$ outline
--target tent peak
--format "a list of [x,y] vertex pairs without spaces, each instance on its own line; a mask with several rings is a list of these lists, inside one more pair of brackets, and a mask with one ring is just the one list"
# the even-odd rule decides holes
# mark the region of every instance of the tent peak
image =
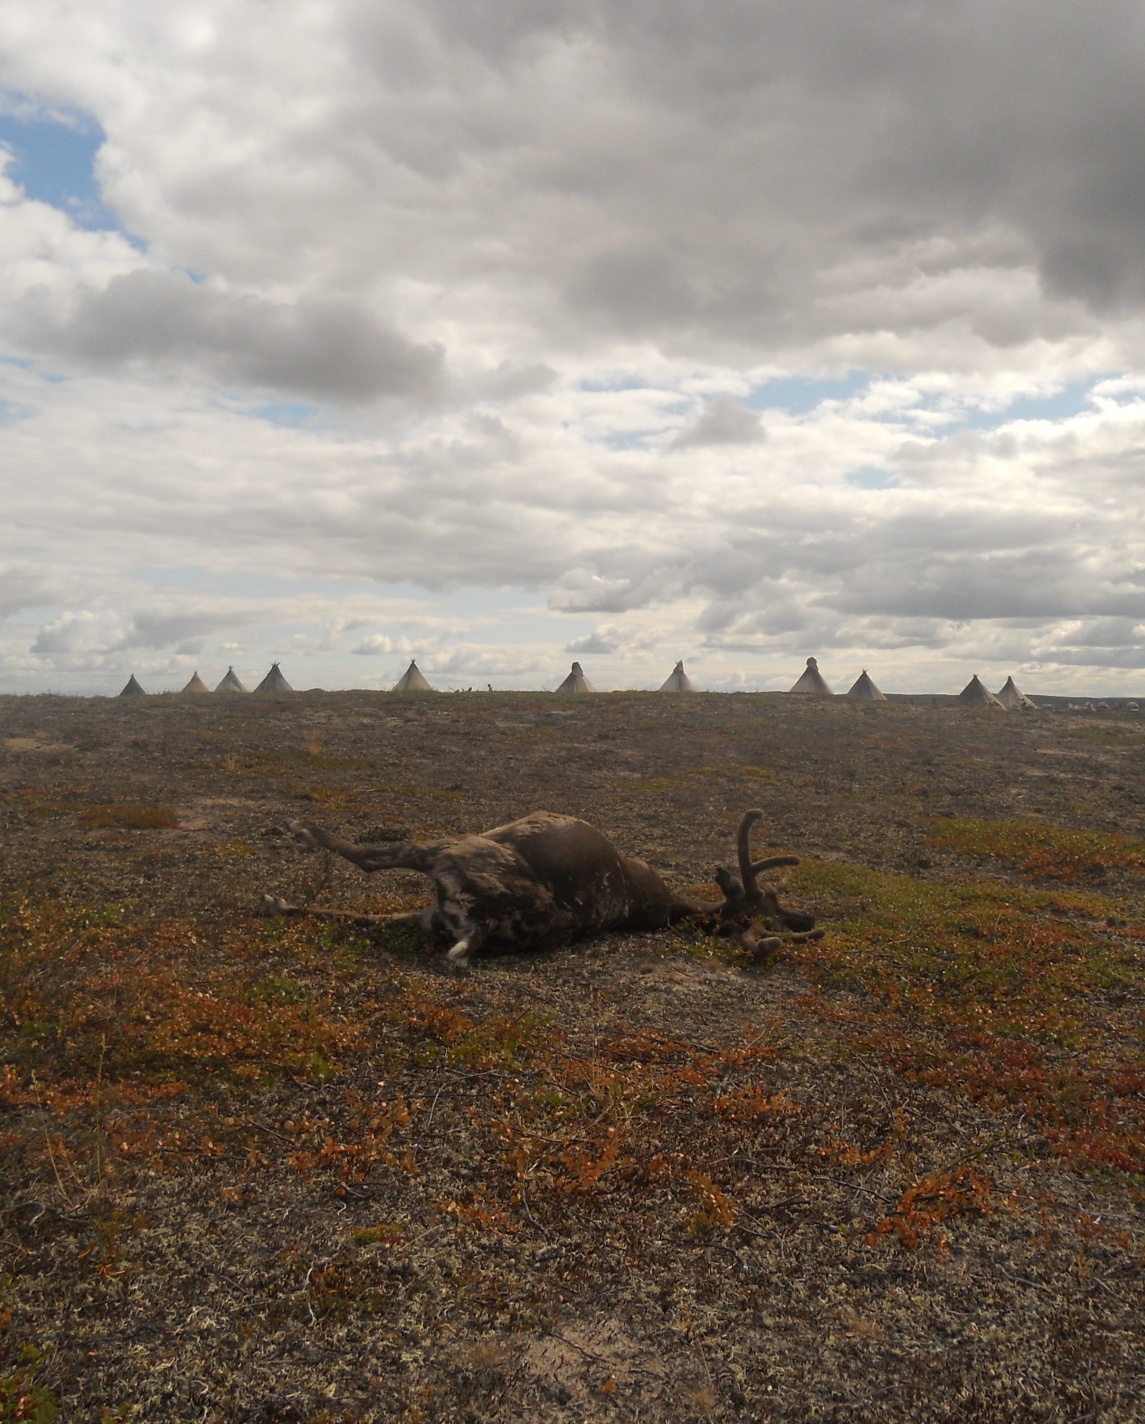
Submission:
[[789,691],[793,693],[820,696],[833,696],[832,690],[826,682],[819,671],[816,657],[807,657],[805,671]]
[[409,666],[392,690],[399,693],[410,692],[427,692],[435,690],[418,668],[415,659],[411,659]]
[[266,676],[254,691],[258,693],[291,693],[295,691],[282,674],[279,663],[275,660]]
[[585,675],[579,661],[573,661],[569,674],[555,691],[559,694],[585,694],[596,693],[597,690]]
[[877,701],[886,701],[885,696],[870,677],[865,667],[846,695],[854,700]]
[[229,666],[227,673],[215,689],[215,693],[246,693],[247,689],[234,672],[233,666]]
[[663,692],[694,692],[696,689],[684,670],[683,660],[678,660],[671,674],[659,690]]

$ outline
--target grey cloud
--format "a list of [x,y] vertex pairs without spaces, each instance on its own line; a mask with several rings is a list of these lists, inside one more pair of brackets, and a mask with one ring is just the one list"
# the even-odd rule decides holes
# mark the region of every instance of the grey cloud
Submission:
[[11,565],[0,569],[0,621],[16,613],[48,603],[52,596],[51,588],[40,572],[32,567],[21,565]]
[[187,364],[210,378],[352,404],[382,396],[425,397],[440,381],[444,360],[439,348],[416,344],[380,326],[357,304],[338,298],[307,299],[291,304],[217,290],[176,272],[139,270],[112,278],[103,289],[85,292],[68,318],[57,317],[44,292],[31,291],[16,309],[16,333],[29,347],[68,356],[97,369],[156,363]]
[[213,609],[197,609],[166,612],[146,611],[133,613],[130,625],[116,645],[117,649],[160,649],[176,643],[185,644],[196,641],[195,652],[202,647],[201,636],[225,628],[229,630],[251,623],[258,617],[258,610],[248,607],[223,610]]
[[[732,0],[699,9],[680,0],[603,0],[589,8],[552,4],[518,23],[494,6],[433,5],[419,43],[428,63],[424,103],[407,95],[407,115],[433,116],[440,145],[489,163],[504,207],[488,216],[507,238],[527,241],[532,273],[553,284],[579,318],[624,334],[651,333],[676,350],[726,337],[760,351],[831,325],[815,277],[864,256],[905,254],[899,286],[918,277],[916,245],[941,233],[949,240],[946,271],[982,263],[982,232],[1007,233],[1009,251],[984,260],[1003,269],[1033,257],[1049,291],[1104,309],[1145,304],[1145,157],[1137,137],[1145,126],[1145,103],[1136,42],[1143,20],[1134,0],[1080,10],[1073,0],[926,0],[905,10],[899,0],[881,0],[849,9],[829,0]],[[980,319],[986,339],[1012,344],[1037,332],[1038,311],[1012,311],[994,334],[988,329],[994,302],[932,313],[930,320]],[[582,111],[569,89],[535,90],[553,54],[585,69]],[[386,68],[398,41],[389,7],[363,63]],[[399,142],[402,128],[393,114],[372,132],[382,146]],[[496,89],[480,84],[474,56],[501,77]],[[455,96],[459,113],[445,99],[452,77],[462,84]],[[914,318],[904,309],[895,318],[904,331]],[[563,220],[564,242],[547,241]],[[354,8],[354,26],[371,24]]]
[[364,640],[352,649],[355,655],[368,656],[389,655],[395,651],[396,645],[393,639],[386,635],[380,634],[374,634]]
[[698,447],[728,445],[747,445],[760,443],[767,438],[759,413],[726,396],[716,396],[694,424],[677,434],[670,443],[670,448],[683,449]]
[[615,652],[619,646],[617,629],[598,629],[589,634],[573,640],[565,645],[565,651],[574,654],[591,654],[606,655]]

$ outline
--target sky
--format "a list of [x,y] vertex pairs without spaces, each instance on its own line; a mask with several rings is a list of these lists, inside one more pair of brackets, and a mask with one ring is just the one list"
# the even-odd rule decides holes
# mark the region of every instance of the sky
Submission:
[[955,692],[974,674],[1034,693],[1145,694],[1145,0],[866,0],[417,0],[83,0],[10,0],[0,23],[0,692],[116,693],[133,671],[148,692],[180,688],[197,668],[212,686],[230,665],[252,686],[277,659],[294,687],[390,687],[412,657],[437,687],[553,688],[576,657],[600,689],[658,687],[680,657],[697,686],[719,690],[788,688],[811,654],[839,692],[866,667],[884,691]]

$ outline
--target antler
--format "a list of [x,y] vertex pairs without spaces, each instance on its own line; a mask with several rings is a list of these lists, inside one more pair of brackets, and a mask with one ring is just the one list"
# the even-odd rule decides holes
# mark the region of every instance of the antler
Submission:
[[760,901],[764,897],[758,886],[757,877],[760,872],[783,866],[797,866],[800,862],[799,857],[790,855],[768,857],[756,862],[752,862],[750,850],[750,836],[752,828],[765,817],[761,809],[750,809],[742,816],[737,832],[737,853],[745,901],[750,904]]
[[737,830],[737,855],[741,879],[737,878],[723,866],[717,868],[715,878],[724,896],[724,903],[717,908],[721,918],[732,918],[759,912],[766,906],[770,909],[778,908],[774,891],[767,887],[761,889],[757,878],[760,872],[784,866],[794,866],[800,863],[799,857],[790,855],[771,856],[755,862],[751,858],[750,838],[752,829],[765,816],[761,810],[752,808],[743,814]]

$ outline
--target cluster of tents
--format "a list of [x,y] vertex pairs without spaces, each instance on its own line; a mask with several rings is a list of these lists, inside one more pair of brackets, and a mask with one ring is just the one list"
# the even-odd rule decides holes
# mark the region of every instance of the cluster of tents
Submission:
[[[991,693],[975,674],[957,697],[963,705],[978,708],[998,708],[1006,710],[1034,709],[1035,704],[1017,687],[1011,675],[997,694]],[[789,691],[796,693],[823,696],[835,695],[820,672],[815,657],[809,657],[804,672]],[[845,696],[862,701],[886,701],[885,697],[864,668]]]
[[[1016,710],[1033,708],[1035,704],[1021,692],[1010,676],[997,694],[991,693],[975,675],[958,696],[960,703],[970,707]],[[816,658],[809,657],[804,671],[791,689],[792,693],[828,697],[835,695],[820,672]],[[586,676],[580,662],[573,662],[569,674],[556,690],[557,694],[595,694],[597,690]],[[845,696],[858,701],[886,701],[885,696],[864,669]],[[395,693],[435,691],[418,668],[414,659],[393,689]],[[282,673],[276,661],[254,691],[258,693],[290,693],[294,691]],[[687,693],[697,691],[686,673],[681,660],[658,691]],[[231,667],[215,689],[214,693],[246,693],[247,689]],[[210,689],[196,671],[181,692],[190,694],[210,693]],[[120,696],[147,695],[133,674]]]
[[[294,691],[282,673],[279,664],[275,661],[267,674],[255,689],[256,693],[290,693]],[[237,693],[246,694],[248,690],[235,673],[233,667],[229,667],[226,674],[214,689],[215,693]],[[209,694],[211,690],[196,671],[181,692],[188,694]],[[136,696],[147,695],[133,673],[119,696]]]

